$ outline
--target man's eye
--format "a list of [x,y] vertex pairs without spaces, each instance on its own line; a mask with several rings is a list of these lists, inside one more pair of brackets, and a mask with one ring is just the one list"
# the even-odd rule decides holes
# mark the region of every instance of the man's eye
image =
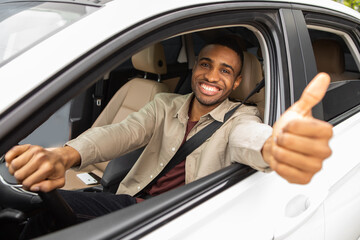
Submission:
[[221,73],[230,74],[230,71],[226,69],[222,69],[221,71],[223,72]]
[[199,65],[206,68],[209,67],[209,64],[205,63],[202,63]]

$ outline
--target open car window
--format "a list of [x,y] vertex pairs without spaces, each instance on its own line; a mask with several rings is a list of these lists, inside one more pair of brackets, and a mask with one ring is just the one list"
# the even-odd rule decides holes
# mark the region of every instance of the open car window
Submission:
[[[191,57],[195,58],[204,44],[222,35],[235,35],[239,37],[244,52],[258,62],[261,67],[255,71],[262,71],[261,77],[265,78],[264,70],[270,67],[264,65],[264,59],[262,53],[260,42],[264,45],[263,39],[258,39],[252,30],[244,26],[237,27],[226,27],[218,29],[191,32],[185,35],[168,38],[160,42],[164,49],[165,53],[167,68],[167,72],[161,76],[140,71],[134,68],[130,58],[125,61],[101,78],[101,80],[93,85],[81,94],[72,99],[55,113],[45,122],[19,143],[24,144],[29,143],[46,147],[50,147],[61,146],[92,126],[99,114],[106,106],[117,91],[127,82],[136,77],[143,77],[155,81],[159,81],[167,86],[170,92],[182,94],[186,94],[191,92],[190,80],[191,70],[194,64],[188,62]],[[269,121],[268,113],[269,109],[265,107],[265,88],[257,95],[262,94],[261,101],[255,104],[258,108],[260,112],[261,118],[265,123]],[[182,56],[181,50],[187,48],[187,53]],[[101,85],[101,93],[97,89],[99,82]],[[237,99],[231,99],[234,101],[240,101]],[[185,60],[178,60],[181,58]]]

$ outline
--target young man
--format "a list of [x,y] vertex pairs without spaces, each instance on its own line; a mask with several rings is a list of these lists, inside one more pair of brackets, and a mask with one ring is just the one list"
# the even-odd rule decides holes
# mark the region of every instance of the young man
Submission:
[[[82,221],[92,217],[101,215],[140,201],[133,197],[142,191],[153,196],[200,178],[229,165],[234,161],[246,164],[260,171],[274,170],[290,182],[305,184],[310,181],[313,175],[321,169],[322,163],[331,153],[328,142],[332,135],[331,124],[311,118],[311,108],[322,99],[329,83],[329,77],[325,74],[319,75],[305,90],[301,99],[285,112],[272,128],[260,122],[256,107],[241,106],[226,123],[196,150],[153,185],[144,189],[162,170],[184,141],[213,121],[223,121],[225,113],[239,104],[228,101],[229,94],[238,87],[241,81],[242,51],[235,39],[227,38],[205,46],[201,51],[193,69],[192,82],[193,93],[185,96],[173,94],[160,94],[151,102],[138,112],[130,115],[127,119],[120,123],[89,130],[62,148],[50,149],[27,145],[17,146],[10,150],[5,157],[9,170],[23,185],[27,189],[46,192],[63,186],[65,181],[65,171],[74,166],[84,167],[95,162],[109,160],[146,145],[145,150],[125,179],[121,182],[116,195],[62,192],[63,196],[75,212],[85,217]],[[106,209],[96,207],[95,202],[101,202]]]

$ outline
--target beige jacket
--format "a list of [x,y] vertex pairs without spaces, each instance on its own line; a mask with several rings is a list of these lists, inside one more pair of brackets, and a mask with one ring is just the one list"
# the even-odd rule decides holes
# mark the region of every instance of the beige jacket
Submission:
[[[112,159],[147,145],[145,149],[132,169],[120,184],[117,193],[134,195],[140,191],[157,176],[173,156],[181,145],[185,132],[188,119],[188,112],[193,94],[183,95],[163,93],[157,95],[153,101],[149,103],[138,112],[129,115],[125,120],[120,123],[90,129],[75,139],[66,144],[74,148],[81,154],[81,164],[79,169],[91,164]],[[186,174],[185,181],[188,183],[221,169],[235,162],[246,164],[260,171],[270,171],[269,167],[264,161],[261,154],[261,150],[265,141],[272,133],[272,127],[261,123],[256,107],[246,106],[241,106],[228,121],[198,148],[186,158],[185,170]],[[238,104],[230,101],[226,100],[209,113],[201,117],[199,121],[190,132],[187,138],[191,137],[214,120],[222,122],[226,113]]]

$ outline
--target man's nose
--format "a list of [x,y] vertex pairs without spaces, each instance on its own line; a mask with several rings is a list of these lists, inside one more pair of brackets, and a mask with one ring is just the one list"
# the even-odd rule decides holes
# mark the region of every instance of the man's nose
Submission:
[[205,76],[208,81],[211,82],[215,82],[219,80],[219,72],[218,70],[214,68],[214,69],[209,70],[206,74]]

